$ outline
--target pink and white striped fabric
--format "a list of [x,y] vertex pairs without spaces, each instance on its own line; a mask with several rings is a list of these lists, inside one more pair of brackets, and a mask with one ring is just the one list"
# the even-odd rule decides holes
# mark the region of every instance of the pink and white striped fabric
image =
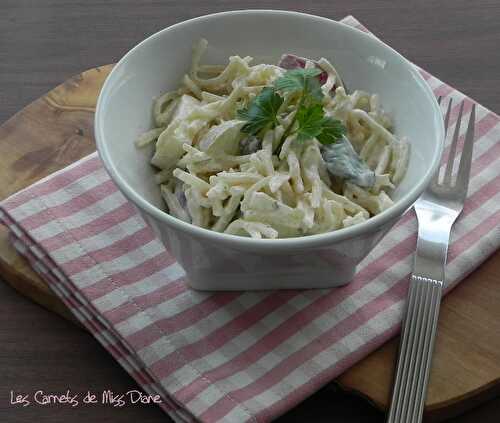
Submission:
[[[75,315],[148,393],[161,393],[163,409],[176,421],[235,422],[266,422],[285,412],[382,344],[398,332],[416,240],[416,224],[413,212],[408,212],[363,263],[354,281],[346,287],[328,290],[212,293],[195,292],[185,287],[183,270],[111,181],[95,153],[15,195],[0,204],[1,221],[10,229],[13,243]],[[500,117],[478,105],[472,177],[465,207],[452,235],[447,272],[449,290],[500,246]],[[473,101],[427,73],[421,72],[436,94],[459,101],[465,100],[465,115],[469,114]],[[354,18],[348,17],[343,22],[362,28]],[[452,131],[458,112],[456,106],[451,115]]]

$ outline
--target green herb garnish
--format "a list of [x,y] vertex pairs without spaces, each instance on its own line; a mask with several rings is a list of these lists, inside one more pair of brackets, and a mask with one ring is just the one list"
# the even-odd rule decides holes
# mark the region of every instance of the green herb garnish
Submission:
[[321,104],[316,104],[309,107],[302,107],[297,111],[296,116],[296,120],[298,124],[297,135],[297,140],[300,142],[317,137],[322,133],[322,126],[324,117],[324,113]]
[[334,143],[345,135],[347,131],[345,127],[340,120],[329,117],[324,117],[321,123],[322,129],[321,133],[316,137],[320,143],[326,145]]
[[309,107],[303,107],[297,111],[297,115],[298,129],[296,133],[298,142],[306,141],[309,139],[315,138],[323,144],[327,145],[333,143],[345,134],[346,129],[339,120],[325,116],[322,106],[320,104],[316,104]]
[[317,77],[322,72],[316,68],[311,68],[307,69],[295,69],[287,71],[284,75],[275,81],[275,88],[286,93],[301,93],[305,100],[313,100],[320,102],[323,98],[323,94],[321,90],[321,86]]
[[256,134],[264,128],[273,127],[278,123],[277,118],[278,111],[284,100],[276,91],[274,87],[265,87],[254,99],[250,104],[248,108],[244,109],[238,111],[238,118],[248,122],[243,126],[242,131],[253,135]]
[[264,129],[273,128],[278,124],[278,114],[285,99],[278,93],[297,95],[298,99],[297,111],[278,142],[278,149],[289,135],[296,134],[298,142],[304,142],[315,137],[323,144],[332,144],[346,132],[346,128],[338,120],[325,116],[322,104],[323,94],[317,76],[322,72],[314,67],[309,69],[296,69],[287,71],[284,75],[276,80],[273,87],[266,87],[253,99],[248,108],[238,111],[238,117],[247,122],[241,131],[254,135]]

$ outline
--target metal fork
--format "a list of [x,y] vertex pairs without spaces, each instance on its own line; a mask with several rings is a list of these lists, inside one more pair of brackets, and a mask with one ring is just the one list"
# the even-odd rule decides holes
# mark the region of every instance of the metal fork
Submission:
[[[388,417],[388,423],[415,423],[421,421],[426,397],[428,379],[436,332],[441,298],[445,275],[445,268],[449,239],[452,226],[463,209],[468,187],[472,157],[475,116],[475,104],[473,105],[465,137],[463,149],[455,183],[452,183],[453,164],[458,155],[457,148],[464,104],[462,101],[460,108],[447,163],[443,179],[439,181],[439,168],[427,189],[414,205],[418,222],[418,237],[413,272],[410,281],[406,313],[404,320],[393,392]],[[444,122],[447,135],[452,105],[450,98]]]

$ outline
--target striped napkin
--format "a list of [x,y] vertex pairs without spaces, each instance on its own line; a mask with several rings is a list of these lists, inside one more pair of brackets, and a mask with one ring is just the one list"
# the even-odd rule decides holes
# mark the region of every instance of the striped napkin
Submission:
[[[1,221],[9,228],[13,245],[25,257],[81,322],[148,393],[160,393],[162,400],[161,406],[175,421],[236,422],[266,422],[287,411],[396,334],[399,329],[416,240],[416,222],[413,212],[407,213],[362,264],[353,282],[341,288],[326,290],[206,293],[192,291],[183,283],[184,271],[113,184],[95,153],[73,165],[14,195],[1,204]],[[469,195],[462,214],[453,232],[447,269],[447,289],[456,284],[500,246],[500,118],[483,107],[477,106],[477,130]],[[436,94],[459,101],[465,100],[465,115],[469,114],[473,101],[427,73],[421,72]],[[364,29],[353,17],[347,17],[343,22]],[[451,115],[452,130],[458,114],[456,106]]]

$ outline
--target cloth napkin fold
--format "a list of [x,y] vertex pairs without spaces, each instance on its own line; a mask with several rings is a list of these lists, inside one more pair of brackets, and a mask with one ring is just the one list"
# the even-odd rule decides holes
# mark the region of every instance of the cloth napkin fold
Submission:
[[[285,412],[392,337],[399,329],[416,240],[416,222],[413,212],[408,212],[361,265],[353,282],[341,288],[326,290],[206,293],[191,290],[183,283],[184,271],[163,246],[133,207],[116,188],[95,153],[12,196],[0,205],[0,219],[9,228],[13,245],[31,264],[80,321],[148,393],[159,393],[163,400],[161,406],[175,421],[238,422],[266,422]],[[447,288],[451,288],[500,246],[500,117],[478,105],[474,153],[468,199],[452,235],[447,268]],[[469,114],[473,101],[421,69],[422,74],[437,95],[465,102],[465,118]],[[342,21],[366,31],[352,16]],[[455,105],[451,115],[451,131],[457,118],[458,109]]]

